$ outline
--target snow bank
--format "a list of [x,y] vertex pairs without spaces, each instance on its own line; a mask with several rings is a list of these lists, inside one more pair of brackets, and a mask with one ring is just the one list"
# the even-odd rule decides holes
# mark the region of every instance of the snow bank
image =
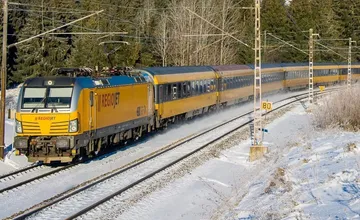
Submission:
[[[309,132],[306,136],[306,130],[300,141],[293,142],[289,139],[289,146],[279,153],[279,157],[274,164],[269,163],[265,164],[268,174],[253,181],[245,197],[240,200],[235,209],[225,214],[224,219],[337,219],[360,219],[360,138],[359,133],[353,132],[347,132],[340,130],[311,130],[309,126]],[[295,119],[287,118],[292,127],[296,127]],[[294,133],[294,138],[305,131],[299,129],[298,134]]]
[[[15,169],[28,165],[26,158],[20,157],[14,157],[13,152],[12,144],[15,133],[14,126],[15,122],[11,119],[8,119],[7,113],[6,111],[5,122],[5,143],[6,147],[4,150],[6,157],[4,161],[0,161],[0,175],[8,172]],[[15,109],[17,104],[19,92],[22,85],[20,85],[14,88],[6,90],[6,109]]]

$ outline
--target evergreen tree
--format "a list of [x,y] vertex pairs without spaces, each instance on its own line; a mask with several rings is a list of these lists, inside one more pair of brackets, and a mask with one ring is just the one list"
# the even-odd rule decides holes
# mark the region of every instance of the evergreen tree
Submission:
[[[262,0],[262,30],[269,32],[283,39],[287,40],[290,38],[287,36],[291,35],[290,30],[290,24],[285,7],[285,0]],[[287,62],[290,60],[287,56],[290,48],[283,50],[276,50],[281,46],[281,42],[273,38],[269,35],[267,37],[268,41],[266,46],[270,46],[268,50],[267,47],[265,51],[271,51],[265,54],[264,59],[268,62]],[[276,47],[271,47],[273,45]]]
[[[309,33],[307,32],[310,29],[315,27],[316,23],[313,16],[313,11],[312,7],[311,0],[293,0],[290,2],[289,13],[289,17],[291,20],[291,29],[294,33],[291,40],[297,47],[303,50],[308,50],[308,37]],[[296,62],[306,62],[308,59],[308,55],[300,52],[294,49],[290,52],[291,61]]]
[[[313,16],[316,24],[314,28],[317,33],[319,33],[322,39],[340,39],[341,37],[339,32],[340,26],[339,28],[339,23],[336,19],[336,15],[333,9],[333,0],[314,0],[312,3],[312,7],[314,12]],[[321,62],[342,61],[340,56],[330,51],[326,51],[324,52],[320,52],[315,54],[317,57],[316,61]],[[335,41],[320,42],[325,45],[331,45],[334,47],[343,47],[346,43],[346,42],[334,40]],[[320,45],[316,45],[317,48],[326,49]]]
[[[47,75],[51,74],[52,69],[56,67],[62,67],[68,55],[71,41],[68,35],[45,35],[17,46],[18,54],[16,70],[13,75],[14,80],[18,81],[22,81],[27,78],[42,75]],[[47,1],[47,6],[42,8],[36,7],[28,7],[29,12],[26,18],[24,26],[19,32],[20,36],[19,40],[27,39],[30,36],[34,36],[44,32],[45,31],[62,25],[68,22],[72,15],[66,12],[62,13],[58,11],[54,11],[54,8],[70,8],[69,5],[55,0]],[[67,27],[57,31],[59,33],[64,33],[70,31],[72,27]],[[41,5],[41,2],[38,1],[34,4]]]

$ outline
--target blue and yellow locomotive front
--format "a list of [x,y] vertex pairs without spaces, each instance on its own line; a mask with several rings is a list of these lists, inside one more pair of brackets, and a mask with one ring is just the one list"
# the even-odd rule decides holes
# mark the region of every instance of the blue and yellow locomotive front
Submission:
[[14,148],[16,148],[16,154],[25,154],[30,162],[41,161],[45,163],[56,162],[72,162],[76,157],[100,151],[103,146],[129,139],[149,130],[153,119],[153,94],[152,83],[142,77],[118,76],[103,78],[56,76],[58,77],[40,77],[29,79],[25,82],[20,92],[16,114],[16,136],[14,140]]
[[[77,111],[78,100],[80,92],[80,86],[76,84],[75,78],[65,77],[51,77],[49,78],[39,77],[26,80],[19,94],[18,103],[16,114],[16,123],[15,130],[17,134],[14,140],[14,146],[17,150],[17,153],[25,154],[29,157],[29,161],[35,161],[40,160],[48,163],[49,155],[59,157],[50,159],[65,162],[71,161],[72,152],[69,150],[74,148],[75,142],[80,140],[75,140],[79,131],[79,116]],[[63,156],[66,156],[68,159],[64,161]]]

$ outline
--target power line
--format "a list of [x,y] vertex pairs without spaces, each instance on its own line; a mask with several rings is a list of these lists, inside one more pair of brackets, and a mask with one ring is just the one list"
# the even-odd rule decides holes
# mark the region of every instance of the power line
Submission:
[[[43,5],[26,4],[26,3],[9,2],[8,4],[10,5],[21,6],[27,6],[36,7],[43,8],[58,9],[69,10],[73,9],[74,11],[74,8],[69,8],[55,7],[51,7]],[[93,13],[97,11],[89,11],[80,9],[76,9],[75,10],[84,12]]]
[[[45,13],[51,13],[66,14],[86,14],[84,13],[88,14],[90,12],[91,14],[90,10],[89,12],[83,12],[69,11],[65,12],[67,11],[45,11]],[[42,11],[37,10],[25,9],[9,9],[9,11],[15,11],[30,12],[37,12],[41,13]]]

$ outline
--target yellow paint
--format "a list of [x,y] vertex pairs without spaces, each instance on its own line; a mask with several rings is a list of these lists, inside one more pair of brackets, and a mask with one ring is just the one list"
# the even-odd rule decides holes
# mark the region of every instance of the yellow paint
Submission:
[[221,76],[219,77],[233,77],[242,76],[253,75],[254,73],[255,72],[251,69],[246,69],[244,70],[240,70],[224,71],[219,71],[221,72]]
[[248,97],[252,95],[253,93],[253,86],[248,86],[246,87],[234,89],[226,90],[219,92],[221,103],[230,102],[231,102],[240,98]]
[[319,86],[319,88],[321,92],[325,90],[325,86]]
[[[76,119],[81,120],[76,111],[72,113],[51,113],[47,114],[39,113],[16,113],[16,119],[22,123],[23,133],[17,135],[20,136],[27,136],[32,135],[36,136],[61,135],[66,135],[69,133],[68,130],[69,121]],[[75,133],[71,133],[71,135],[79,134],[79,131]]]
[[[85,119],[81,121],[81,126],[85,132],[86,131],[94,130],[112,125],[145,117],[149,115],[148,109],[153,107],[149,105],[148,99],[149,93],[148,87],[151,84],[136,84],[126,86],[105,88],[85,89],[82,91],[82,95],[79,101],[79,110]],[[104,94],[110,94],[117,93],[120,92],[118,105],[104,107],[102,104],[102,98]],[[91,108],[89,101],[90,97],[90,91],[94,91],[94,104]]]
[[154,80],[155,84],[178,83],[176,82],[190,81],[208,79],[215,79],[215,73],[213,72],[205,72],[201,73],[195,73],[177,74],[157,75],[154,76]]
[[161,118],[166,118],[181,114],[198,109],[209,106],[216,105],[217,95],[216,97],[216,92],[211,92],[213,93],[209,93],[193,97],[183,99],[175,100],[159,104],[156,105],[156,110],[157,108],[161,116]]
[[314,77],[314,83],[325,83],[334,82],[339,80],[339,76],[337,75],[333,75],[331,76],[324,76]]
[[261,108],[264,110],[271,111],[272,109],[272,102],[262,101]]

